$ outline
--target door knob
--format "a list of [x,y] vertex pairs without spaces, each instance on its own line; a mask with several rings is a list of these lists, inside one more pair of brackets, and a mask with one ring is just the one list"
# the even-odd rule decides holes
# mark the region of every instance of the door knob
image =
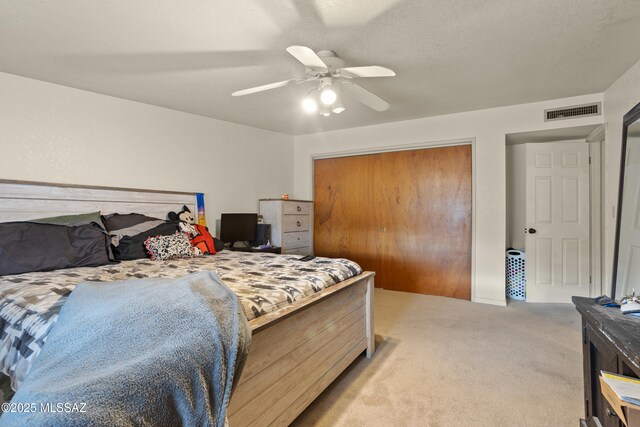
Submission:
[[534,234],[538,231],[537,230],[533,228],[529,228],[528,231],[529,234]]

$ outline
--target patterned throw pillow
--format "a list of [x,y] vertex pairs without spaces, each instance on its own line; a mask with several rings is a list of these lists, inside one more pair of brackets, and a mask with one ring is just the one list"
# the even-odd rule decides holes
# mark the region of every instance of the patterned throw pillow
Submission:
[[152,260],[166,260],[176,258],[194,257],[194,252],[188,237],[185,233],[177,232],[172,235],[164,235],[146,238],[145,246]]

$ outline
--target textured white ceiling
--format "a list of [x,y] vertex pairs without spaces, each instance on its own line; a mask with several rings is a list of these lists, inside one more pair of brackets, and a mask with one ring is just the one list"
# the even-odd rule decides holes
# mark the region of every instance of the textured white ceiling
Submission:
[[[23,0],[2,2],[0,9],[0,71],[290,134],[300,134],[601,92],[640,58],[640,3],[636,0],[267,0],[112,0],[98,1],[76,0]],[[326,117],[305,115],[299,106],[309,83],[241,97],[230,97],[232,91],[304,75],[304,68],[284,50],[295,43],[317,50],[332,49],[351,66],[378,64],[396,70],[397,78],[359,79],[360,84],[391,103],[389,111],[377,112],[347,98],[345,113]]]

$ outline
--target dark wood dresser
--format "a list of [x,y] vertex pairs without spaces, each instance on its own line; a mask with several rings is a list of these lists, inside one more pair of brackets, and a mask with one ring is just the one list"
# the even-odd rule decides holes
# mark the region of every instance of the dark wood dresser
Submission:
[[581,425],[586,426],[624,427],[622,423],[601,393],[600,389],[599,376],[601,370],[640,378],[640,317],[625,315],[616,307],[611,308],[599,306],[591,298],[579,297],[572,297],[573,301],[582,318],[584,391],[585,401],[585,420],[581,420]]

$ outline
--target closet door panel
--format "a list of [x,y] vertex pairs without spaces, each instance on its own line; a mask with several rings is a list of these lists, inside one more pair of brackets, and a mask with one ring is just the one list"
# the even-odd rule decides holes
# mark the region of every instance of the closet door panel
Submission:
[[369,177],[371,173],[371,164],[367,155],[318,160],[314,162],[314,236],[318,236],[321,240],[314,240],[314,252],[317,256],[340,257],[352,259],[359,263],[364,270],[380,272],[383,255],[381,238],[373,196],[373,186]]
[[384,204],[387,215],[385,238],[386,253],[383,264],[386,280],[383,286],[388,289],[470,299],[471,247],[471,148],[469,145],[387,153],[383,154],[383,176],[379,183],[384,189],[384,200],[378,204]]
[[348,257],[361,264],[364,269],[376,271],[376,285],[388,289],[470,299],[471,251],[471,149],[469,145],[383,153],[379,154],[318,160],[314,162],[315,238],[317,255]]

